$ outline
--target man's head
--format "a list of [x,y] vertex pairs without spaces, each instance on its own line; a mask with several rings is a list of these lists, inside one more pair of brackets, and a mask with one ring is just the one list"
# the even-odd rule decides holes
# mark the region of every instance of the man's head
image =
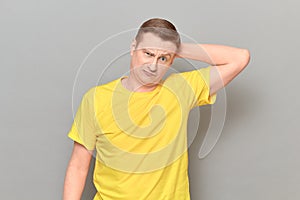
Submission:
[[169,41],[175,44],[178,49],[180,46],[180,37],[175,26],[170,22],[164,19],[157,18],[153,18],[146,21],[141,25],[135,38],[137,46],[143,39],[144,32],[145,33],[153,33],[164,41]]
[[162,78],[166,72],[168,68],[172,65],[173,61],[180,46],[180,37],[174,25],[168,21],[164,19],[155,18],[146,21],[140,27],[131,47],[131,75],[133,75],[136,81],[137,81],[142,85],[154,85],[158,83]]

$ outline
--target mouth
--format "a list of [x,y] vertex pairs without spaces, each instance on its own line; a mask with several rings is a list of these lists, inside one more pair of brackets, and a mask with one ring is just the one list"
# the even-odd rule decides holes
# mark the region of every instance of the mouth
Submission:
[[145,70],[143,70],[144,74],[145,74],[150,77],[153,77],[157,75],[155,74]]

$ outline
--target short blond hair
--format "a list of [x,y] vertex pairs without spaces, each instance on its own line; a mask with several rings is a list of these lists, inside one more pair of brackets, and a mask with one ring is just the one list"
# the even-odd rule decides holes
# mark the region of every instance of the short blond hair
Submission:
[[138,44],[142,39],[143,34],[149,32],[150,32],[156,35],[162,39],[162,40],[169,41],[175,44],[177,48],[179,48],[181,42],[179,34],[177,31],[176,27],[170,22],[167,20],[159,18],[153,18],[146,21],[141,25],[135,38],[138,46]]

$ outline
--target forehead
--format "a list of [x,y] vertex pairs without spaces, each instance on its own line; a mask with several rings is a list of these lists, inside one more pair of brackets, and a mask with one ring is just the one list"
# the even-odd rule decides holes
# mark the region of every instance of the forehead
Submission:
[[152,33],[148,32],[149,33],[144,33],[142,36],[142,38],[137,47],[137,49],[145,49],[160,50],[164,52],[171,53],[175,53],[177,49],[176,45],[173,42],[169,41],[162,40],[161,38]]

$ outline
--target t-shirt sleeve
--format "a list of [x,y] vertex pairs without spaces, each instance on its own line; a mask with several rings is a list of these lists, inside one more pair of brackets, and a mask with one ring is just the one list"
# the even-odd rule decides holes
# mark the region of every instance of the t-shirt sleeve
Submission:
[[193,107],[209,104],[213,104],[215,103],[217,94],[210,95],[210,75],[211,65],[207,67],[203,68],[186,72],[183,72],[182,75],[186,81],[189,86],[191,87],[194,94],[190,96],[194,96],[190,106]]
[[96,142],[96,131],[95,120],[94,99],[94,94],[93,90],[90,90],[86,93],[85,93],[83,97],[75,115],[73,123],[71,128],[68,134],[68,137],[84,146],[89,150],[94,150]]

